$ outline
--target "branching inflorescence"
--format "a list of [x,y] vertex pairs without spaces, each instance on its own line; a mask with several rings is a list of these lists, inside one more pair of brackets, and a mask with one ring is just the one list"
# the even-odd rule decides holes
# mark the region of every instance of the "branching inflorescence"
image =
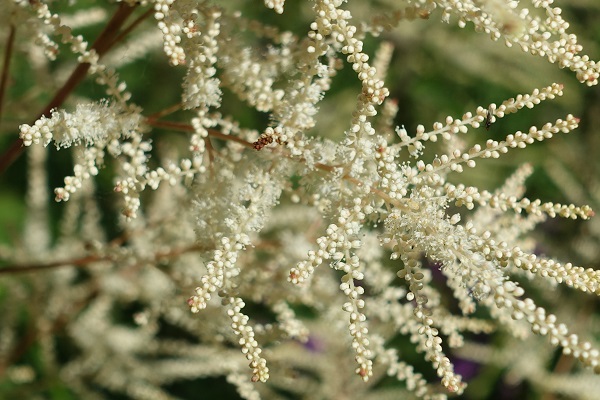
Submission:
[[[62,156],[66,147],[73,150],[73,172],[55,192],[55,200],[67,202],[58,238],[33,252],[30,237],[23,238],[23,250],[2,249],[2,258],[24,266],[47,259],[70,267],[48,273],[51,278],[38,285],[48,299],[36,321],[49,363],[58,364],[51,335],[64,327],[79,352],[58,368],[68,387],[83,396],[97,395],[95,385],[136,398],[174,398],[165,387],[170,381],[210,376],[226,376],[244,399],[277,398],[278,389],[306,398],[336,398],[332,390],[377,394],[375,384],[386,375],[401,380],[414,396],[432,399],[463,393],[467,385],[453,362],[453,352],[473,335],[505,330],[524,340],[533,331],[600,374],[600,354],[595,343],[582,340],[537,301],[528,282],[535,282],[550,291],[559,283],[594,296],[600,295],[600,272],[539,255],[528,233],[547,218],[589,219],[594,214],[590,206],[554,203],[525,197],[524,180],[533,172],[530,165],[522,166],[495,192],[460,182],[459,174],[483,162],[575,130],[581,121],[572,115],[527,130],[481,140],[475,129],[493,126],[498,120],[563,95],[564,85],[554,83],[496,104],[486,104],[413,131],[393,124],[400,105],[384,84],[394,48],[387,41],[376,52],[364,43],[416,18],[436,18],[484,33],[516,48],[574,72],[579,81],[591,87],[599,82],[600,66],[586,55],[557,7],[550,0],[516,1],[487,0],[409,1],[369,18],[351,13],[353,1],[315,0],[299,6],[310,18],[303,32],[264,24],[245,8],[198,0],[122,1],[120,7],[152,11],[154,21],[138,21],[144,29],[158,31],[152,46],[163,50],[161,61],[182,73],[179,104],[153,115],[137,103],[118,73],[52,12],[53,2],[4,0],[0,3],[11,26],[27,25],[32,53],[44,52],[49,61],[71,51],[105,92],[105,99],[77,99],[71,104],[59,105],[30,124],[20,124],[20,138],[30,156],[30,180],[46,161],[35,147],[54,143]],[[350,115],[335,115],[337,133],[320,131],[319,111],[344,65],[350,68],[358,90]],[[114,174],[114,189],[122,210],[118,238],[106,239],[95,200],[95,178],[107,165]],[[442,389],[407,363],[393,341],[407,336],[440,378]],[[45,193],[32,187],[28,193],[31,216],[47,213]],[[346,358],[353,359],[360,386],[347,377],[328,377],[328,364],[346,370]],[[17,361],[10,349],[19,345],[13,334],[0,343],[0,368]],[[134,327],[124,324],[110,312],[126,304],[135,304]],[[264,0],[265,11],[286,17],[286,2]],[[268,116],[248,129],[242,106]],[[173,339],[160,326],[175,326],[186,334]],[[89,265],[89,276],[80,276],[76,266]],[[247,360],[230,350],[235,342]],[[243,363],[250,363],[251,377],[246,377]],[[144,36],[144,50],[151,51],[148,36]],[[428,155],[430,143],[439,153]],[[17,300],[23,294],[7,289]]]

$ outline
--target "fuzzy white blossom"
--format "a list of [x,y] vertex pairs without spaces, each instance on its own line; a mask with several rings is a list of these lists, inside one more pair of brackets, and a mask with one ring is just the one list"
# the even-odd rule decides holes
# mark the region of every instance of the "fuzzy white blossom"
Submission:
[[50,118],[42,117],[32,126],[25,124],[20,126],[20,136],[25,146],[41,143],[46,146],[53,141],[58,149],[81,144],[89,146],[94,145],[101,147],[105,146],[109,140],[118,140],[122,138],[129,138],[138,127],[141,122],[141,115],[123,109],[119,104],[111,104],[107,101],[102,101],[98,103],[78,104],[74,112],[69,112],[62,110],[52,110]]
[[[588,223],[600,202],[597,158],[594,147],[571,133],[593,125],[592,113],[555,115],[560,107],[582,107],[586,86],[598,85],[600,66],[586,52],[572,29],[564,12],[550,0],[415,0],[367,3],[340,0],[237,2],[210,2],[198,0],[124,0],[102,5],[75,1],[73,10],[54,2],[0,0],[0,41],[5,59],[0,70],[0,116],[3,127],[20,135],[0,159],[0,170],[27,150],[27,195],[22,209],[15,200],[5,208],[23,215],[23,234],[0,247],[0,396],[16,398],[36,388],[56,387],[78,398],[172,399],[190,389],[200,393],[209,378],[224,378],[244,399],[307,398],[418,398],[439,400],[469,394],[471,378],[457,356],[508,371],[497,381],[527,381],[533,394],[592,398],[600,381],[600,344],[590,301],[600,296],[600,270],[595,267],[600,230]],[[526,189],[526,181],[539,168],[534,157],[523,166],[516,163],[551,142],[559,143],[546,168],[569,200],[558,200],[554,190],[539,197]],[[574,242],[571,262],[539,234],[556,227],[558,219],[581,220],[585,237]],[[54,191],[55,200],[64,202],[59,215],[48,206],[50,182],[63,181]],[[83,33],[99,21],[106,25],[91,37]],[[566,160],[587,164],[571,175]],[[577,79],[559,84],[560,68]],[[570,371],[573,357],[586,372]],[[512,94],[499,99],[495,85]],[[542,106],[550,122],[538,122]],[[446,23],[467,29],[458,35]],[[440,67],[439,74],[429,80],[429,70]],[[44,149],[53,141],[59,152]]]

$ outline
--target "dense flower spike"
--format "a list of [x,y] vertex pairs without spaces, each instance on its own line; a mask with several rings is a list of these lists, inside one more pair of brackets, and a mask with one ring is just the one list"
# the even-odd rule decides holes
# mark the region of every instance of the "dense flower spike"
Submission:
[[[556,141],[563,148],[577,137],[568,134],[590,122],[549,108],[552,122],[524,122],[512,118],[534,114],[552,100],[582,108],[570,95],[570,84],[544,82],[529,54],[558,74],[561,68],[589,86],[598,84],[600,65],[586,56],[564,13],[549,0],[413,0],[368,4],[340,0],[236,2],[193,0],[123,0],[78,10],[45,0],[0,0],[0,42],[6,60],[0,70],[0,124],[19,132],[19,138],[0,165],[27,146],[29,168],[23,236],[7,246],[0,242],[0,273],[37,272],[0,282],[0,377],[0,397],[22,397],[22,382],[47,387],[47,371],[56,371],[74,397],[97,399],[112,394],[135,399],[173,399],[177,381],[203,382],[203,378],[226,377],[242,398],[418,398],[439,400],[468,393],[470,376],[455,355],[495,364],[542,392],[545,376],[565,376],[573,388],[579,377],[564,370],[569,356],[591,371],[580,374],[592,383],[600,381],[600,356],[593,329],[598,319],[584,327],[584,296],[600,297],[600,270],[596,269],[600,225],[586,225],[595,213],[586,201],[600,203],[593,156],[579,186],[567,181],[567,200],[539,199],[524,189],[537,164],[513,165],[514,158]],[[585,220],[589,256],[562,262],[533,229],[552,218]],[[447,92],[471,79],[491,86],[471,91],[450,113],[438,107],[450,104]],[[437,57],[453,32],[435,19],[468,28],[443,63]],[[65,181],[53,194],[64,203],[60,221],[47,205],[50,182]],[[107,24],[96,40],[76,33],[100,22]],[[411,344],[427,365],[409,365],[404,349]],[[51,98],[38,116],[28,114],[30,101]],[[65,163],[48,163],[71,152],[73,172],[64,174]],[[439,63],[443,73],[423,86],[421,80]],[[12,63],[27,74],[11,76],[11,54],[24,58]],[[563,357],[553,365],[549,345],[559,347]],[[495,86],[501,87],[508,99],[494,98]],[[516,171],[502,183],[502,175],[510,164]],[[13,102],[3,102],[5,95],[23,91]],[[471,342],[473,334],[486,337],[485,344]],[[568,393],[585,399],[586,387]],[[509,120],[526,128],[506,129]],[[87,74],[93,79],[74,92]],[[58,155],[44,149],[54,141]],[[530,68],[517,68],[521,55]],[[58,165],[58,178],[45,165]],[[558,176],[554,155],[550,175]],[[436,122],[414,121],[416,114]],[[469,37],[486,39],[486,48]],[[403,382],[389,385],[386,376]]]

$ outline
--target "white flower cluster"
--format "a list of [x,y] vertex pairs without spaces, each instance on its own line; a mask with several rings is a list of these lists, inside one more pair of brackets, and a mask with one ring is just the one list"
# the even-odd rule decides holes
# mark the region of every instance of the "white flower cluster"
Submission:
[[102,101],[98,103],[78,104],[74,112],[70,113],[63,110],[52,110],[50,119],[43,116],[32,126],[25,124],[20,126],[20,136],[25,146],[41,143],[46,146],[53,140],[57,148],[83,144],[90,146],[105,147],[109,141],[129,138],[141,123],[140,115],[123,110],[119,104],[114,104],[107,101]]
[[[23,266],[0,268],[4,271],[51,270],[46,274],[0,284],[0,291],[34,309],[27,338],[41,338],[40,364],[59,368],[61,377],[82,398],[97,398],[95,387],[141,399],[172,399],[172,382],[224,376],[244,398],[341,398],[382,398],[388,389],[398,398],[444,399],[470,390],[455,358],[459,348],[479,348],[470,335],[514,335],[492,361],[505,367],[511,359],[510,345],[536,334],[600,375],[599,344],[571,332],[580,329],[561,306],[559,283],[579,294],[600,295],[600,270],[558,261],[542,253],[529,232],[549,218],[589,220],[594,214],[592,207],[525,197],[524,181],[532,172],[532,165],[521,166],[497,191],[486,190],[490,175],[475,180],[462,172],[485,170],[485,164],[581,127],[581,119],[572,115],[539,125],[498,135],[505,118],[563,96],[565,85],[554,83],[497,103],[490,99],[427,126],[408,120],[409,101],[390,99],[399,64],[416,80],[429,64],[401,53],[401,63],[392,56],[395,45],[410,53],[414,32],[406,26],[406,38],[397,39],[396,25],[416,18],[429,19],[439,7],[442,22],[457,18],[459,28],[472,23],[476,31],[567,69],[588,86],[598,84],[600,65],[586,56],[560,10],[549,0],[532,0],[530,7],[514,0],[415,0],[371,6],[339,0],[287,3],[283,0],[265,0],[261,10],[243,2],[224,4],[195,0],[119,1],[106,27],[91,47],[50,10],[54,2],[0,0],[13,13],[8,22],[31,20],[28,45],[33,59],[46,50],[48,60],[59,60],[60,42],[69,46],[79,63],[36,122],[21,125],[18,147],[50,144],[73,153],[73,172],[55,192],[56,200],[68,201],[59,229],[51,227],[46,195],[45,155],[32,152],[27,217],[23,249],[0,248],[0,256]],[[0,314],[7,314],[0,330],[0,372],[27,347],[10,329],[22,329],[22,320],[0,297]],[[123,216],[112,228],[103,219],[106,179],[93,182],[106,166]],[[109,99],[62,104],[89,72]],[[404,360],[403,346],[412,344],[437,375],[441,384],[428,382],[423,371]],[[539,354],[517,375],[543,386],[537,372],[549,361]],[[81,352],[64,354],[53,338],[66,325],[66,338]],[[155,62],[177,72],[150,82],[147,78]],[[477,47],[452,56],[476,69]],[[140,75],[124,83],[126,62],[139,63]],[[384,30],[389,40],[374,50],[369,47]],[[385,386],[385,375],[403,381],[406,387]],[[94,24],[103,14],[90,19],[71,17],[76,24]],[[54,69],[40,61],[34,67],[43,75]],[[431,31],[442,46],[446,31]],[[156,98],[136,95],[142,85]],[[139,9],[139,18],[126,25],[125,20]],[[492,130],[483,140],[474,130]],[[110,58],[103,55],[123,43]],[[162,46],[161,55],[147,53]],[[0,101],[6,89],[0,82]]]

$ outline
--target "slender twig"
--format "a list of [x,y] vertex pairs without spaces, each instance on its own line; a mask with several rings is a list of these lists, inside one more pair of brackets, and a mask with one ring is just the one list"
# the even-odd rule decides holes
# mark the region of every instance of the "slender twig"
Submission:
[[[89,254],[73,258],[44,263],[39,263],[11,265],[0,267],[0,275],[5,274],[14,274],[35,272],[69,266],[86,267],[95,262],[110,261],[115,259],[114,254],[118,254],[117,250],[126,244],[132,236],[142,232],[141,228],[140,230],[131,230],[126,231],[109,241],[103,248],[108,252],[104,255],[96,254]],[[166,252],[160,251],[149,255],[150,259],[160,260],[158,259],[173,258],[184,253],[194,251],[207,251],[212,249],[198,244],[195,244],[183,247],[171,249]],[[167,220],[162,219],[151,222],[144,229],[157,226],[164,225]]]
[[182,108],[182,104],[181,103],[177,103],[173,105],[166,108],[155,113],[150,115],[148,118],[150,120],[156,120],[163,117],[173,113],[181,109]]
[[[4,360],[0,360],[0,377],[4,374],[7,366],[13,364],[22,358],[23,356],[39,338],[41,333],[34,324],[31,324],[21,339]],[[0,268],[0,274],[5,272],[20,273],[35,272],[46,269],[50,269],[65,266],[86,266],[93,262],[111,259],[108,257],[101,257],[92,255],[75,259],[58,262],[36,265]],[[178,248],[172,248],[166,251],[158,251],[151,256],[148,260],[142,260],[138,263],[129,266],[130,268],[135,269],[151,260],[157,262],[167,259],[174,259],[186,253],[212,250],[212,248],[196,243],[190,245]],[[53,322],[50,333],[55,333],[63,330],[71,317],[78,314],[81,309],[92,299],[97,295],[98,289],[96,284],[92,281],[92,290],[82,301],[69,308],[69,314],[65,313],[60,314]],[[280,243],[272,241],[266,241],[255,246],[260,248],[279,247]],[[120,242],[125,239],[123,235],[112,242]]]
[[3,110],[4,97],[6,93],[6,88],[9,74],[10,64],[15,38],[16,27],[12,24],[9,29],[9,35],[7,39],[2,70],[0,77],[0,121],[1,121]]
[[[161,121],[151,118],[146,119],[146,121],[149,125],[159,128],[164,128],[178,131],[187,132],[195,132],[194,128],[191,125],[184,123],[169,121]],[[209,135],[210,136],[224,140],[230,140],[241,144],[246,147],[250,148],[254,148],[253,144],[245,140],[233,135],[228,135],[224,134],[217,130],[208,128],[207,130]]]
[[69,266],[87,266],[92,263],[111,259],[109,256],[90,255],[78,258],[53,262],[38,264],[31,264],[13,265],[5,267],[0,267],[0,274],[9,274],[26,273],[37,272],[49,269],[54,269]]
[[155,12],[153,8],[151,8],[141,15],[128,26],[123,29],[121,33],[116,37],[113,40],[110,44],[110,48],[111,47],[120,42],[144,20]]
[[[95,50],[100,58],[109,50],[114,38],[118,33],[119,28],[123,25],[125,21],[135,9],[121,2],[118,9],[91,47],[91,49]],[[77,66],[63,86],[55,95],[53,99],[49,102],[38,118],[45,115],[49,115],[51,110],[60,106],[70,94],[86,76],[91,65],[88,63],[82,63]]]
[[[91,47],[100,57],[105,54],[111,47],[115,43],[114,38],[118,36],[120,28],[134,10],[134,8],[122,2],[113,16]],[[58,91],[35,120],[39,119],[42,116],[48,116],[51,110],[60,106],[86,76],[90,67],[90,63],[82,63],[77,66],[68,79]],[[0,173],[4,172],[20,155],[23,150],[23,141],[19,138],[13,142],[9,149],[4,152],[0,158]]]
[[[13,265],[4,267],[0,267],[0,275],[6,274],[32,273],[36,272],[70,266],[81,267],[86,267],[93,263],[104,261],[109,261],[115,259],[114,255],[89,255],[75,258],[52,262],[35,264],[29,264]],[[204,251],[211,250],[198,244],[194,244],[180,248],[173,248],[166,251],[159,251],[151,255],[143,261],[147,262],[151,260],[157,261],[167,259],[173,259],[185,253],[199,251]]]
[[[146,118],[146,123],[154,127],[184,132],[195,132],[194,128],[189,124],[171,121],[162,121],[158,120],[153,117]],[[255,149],[254,144],[234,135],[223,134],[223,133],[215,129],[207,128],[209,136],[217,138],[226,141],[230,140],[240,144],[248,148]],[[328,165],[319,163],[315,163],[315,168],[330,172],[337,168],[343,167],[340,165]],[[361,187],[362,183],[352,178],[348,177],[344,179],[348,179]],[[285,157],[294,158],[292,157],[284,154]],[[299,159],[293,158],[301,161],[305,161],[301,158]]]

